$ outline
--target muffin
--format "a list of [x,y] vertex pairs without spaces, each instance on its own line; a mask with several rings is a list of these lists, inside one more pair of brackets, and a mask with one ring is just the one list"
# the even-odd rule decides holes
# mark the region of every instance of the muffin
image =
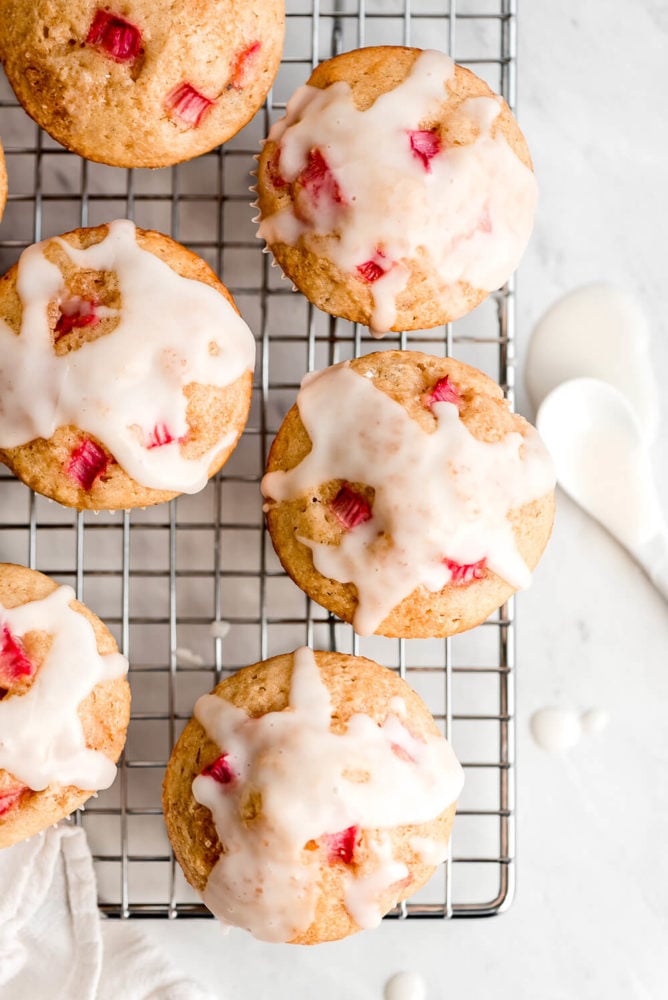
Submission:
[[253,335],[240,317],[228,291],[204,261],[161,233],[137,229],[127,219],[90,229],[81,229],[30,247],[0,282],[0,441],[0,458],[29,487],[66,505],[84,509],[130,508],[166,501],[181,493],[196,493],[225,462],[241,434],[249,412],[255,347]]
[[58,142],[90,160],[123,167],[161,167],[204,154],[237,133],[249,121],[262,104],[279,68],[284,34],[284,0],[264,0],[254,4],[238,0],[177,0],[168,4],[137,0],[109,5],[87,0],[54,0],[44,5],[22,0],[4,0],[0,32],[0,54],[9,82],[28,114]]
[[521,416],[511,413],[498,385],[481,372],[457,361],[409,351],[384,351],[308,374],[272,445],[262,486],[269,529],[277,553],[288,574],[313,599],[354,627],[358,633],[400,637],[446,636],[474,627],[502,605],[516,589],[526,587],[548,539],[554,516],[554,476],[551,461],[536,431]]
[[330,314],[370,326],[372,333],[428,328],[462,317],[505,282],[516,267],[531,233],[536,197],[536,186],[527,145],[506,103],[472,72],[457,65],[444,53],[384,45],[345,53],[321,64],[288,103],[286,116],[273,126],[260,158],[258,174],[259,233],[288,277],[316,305]]
[[125,677],[128,667],[127,659],[118,653],[115,640],[103,623],[75,598],[73,590],[40,573],[18,565],[0,564],[0,847],[6,847],[39,832],[78,809],[95,791],[109,787],[116,776],[116,763],[124,746],[130,707],[130,689]]
[[0,221],[2,218],[7,197],[7,178],[5,161],[3,148],[0,142]]
[[212,694],[200,698],[168,764],[163,791],[163,804],[169,837],[186,877],[221,922],[243,927],[262,940],[306,944],[339,939],[361,929],[377,925],[385,912],[417,890],[445,858],[457,798],[463,783],[463,771],[422,701],[397,674],[365,658],[303,648],[245,668],[218,685]]

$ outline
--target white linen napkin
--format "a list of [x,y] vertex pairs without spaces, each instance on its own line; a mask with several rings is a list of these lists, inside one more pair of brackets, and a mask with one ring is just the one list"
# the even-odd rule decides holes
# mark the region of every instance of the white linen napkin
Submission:
[[[214,1000],[212,995],[174,970],[164,954],[144,935],[128,924],[119,922],[103,941],[92,859],[84,830],[64,823],[0,852],[0,995],[3,1000],[130,1000]],[[108,931],[112,922],[105,922]]]

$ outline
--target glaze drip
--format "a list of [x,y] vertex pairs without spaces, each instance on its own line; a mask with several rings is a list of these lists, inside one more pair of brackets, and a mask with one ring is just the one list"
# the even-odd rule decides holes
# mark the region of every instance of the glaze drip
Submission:
[[383,260],[370,287],[374,305],[371,329],[380,336],[394,325],[397,313],[396,300],[409,281],[411,263],[436,273],[442,298],[464,297],[458,282],[487,292],[500,287],[516,267],[531,232],[536,199],[536,180],[494,126],[502,104],[497,96],[464,99],[457,111],[463,132],[472,129],[475,139],[464,145],[443,145],[437,135],[424,130],[423,123],[438,120],[451,93],[447,86],[455,71],[454,62],[442,52],[426,51],[418,57],[405,81],[380,97],[365,111],[356,109],[349,84],[339,81],[324,89],[307,85],[297,90],[287,105],[286,116],[272,127],[268,138],[279,145],[274,171],[283,183],[301,181],[316,150],[329,171],[328,189],[340,192],[337,199],[327,198],[323,183],[317,189],[318,198],[308,199],[300,189],[295,203],[263,219],[258,234],[268,243],[294,245],[301,239],[319,254],[325,253],[346,275],[366,274],[369,262]]
[[127,658],[117,653],[99,656],[92,624],[82,615],[69,606],[76,596],[70,587],[62,586],[46,597],[11,609],[0,606],[0,627],[7,626],[13,635],[20,638],[33,631],[46,632],[51,640],[50,648],[29,689],[23,694],[6,696],[0,703],[0,766],[33,790],[41,791],[51,784],[76,786],[84,790],[96,790],[110,787],[116,773],[116,764],[100,752],[87,748],[78,711],[79,706],[97,684],[126,675],[128,667]]
[[376,490],[371,519],[342,535],[337,546],[299,537],[312,551],[315,568],[325,577],[357,586],[359,602],[352,622],[359,634],[372,634],[397,605],[420,585],[436,593],[453,579],[449,562],[468,566],[485,559],[487,567],[514,587],[527,587],[532,577],[517,548],[508,512],[548,493],[555,486],[551,462],[537,432],[531,427],[522,435],[514,431],[495,443],[481,442],[468,431],[455,404],[437,400],[431,407],[437,423],[433,433],[426,433],[401,405],[376,388],[373,382],[344,363],[306,376],[296,400],[300,416],[313,446],[310,452],[293,470],[269,472],[262,480],[262,492],[268,499],[278,502],[297,498],[335,479],[364,483]]
[[[16,287],[24,309],[19,337],[0,318],[0,448],[15,448],[38,438],[49,439],[59,427],[72,425],[99,439],[127,473],[141,485],[151,488],[190,493],[203,489],[211,461],[235,439],[232,430],[198,459],[183,458],[179,441],[188,434],[186,387],[193,384],[225,387],[253,368],[255,347],[251,332],[222,294],[201,282],[180,277],[165,262],[137,245],[135,225],[126,220],[116,220],[102,241],[80,251],[60,239],[54,240],[78,268],[116,272],[122,299],[118,325],[108,334],[63,355],[55,355],[47,315],[49,303],[67,294],[61,270],[44,256],[45,243],[30,246],[20,257]],[[145,447],[155,427],[168,426],[173,440],[158,448]],[[101,316],[111,311],[98,309]]]
[[[405,866],[393,859],[388,830],[404,824],[429,822],[456,800],[463,783],[463,772],[447,742],[441,736],[420,740],[412,736],[398,717],[390,713],[381,727],[365,714],[354,714],[343,733],[330,732],[332,705],[311,650],[304,648],[295,652],[288,709],[253,718],[220,697],[208,694],[197,701],[194,714],[212,740],[227,754],[236,778],[224,786],[205,774],[193,781],[194,798],[211,810],[223,851],[211,872],[203,897],[206,904],[223,923],[245,927],[262,940],[289,941],[308,928],[314,918],[319,885],[318,852],[305,850],[305,844],[353,827],[379,831],[368,845],[373,867],[359,879],[353,871],[346,875],[345,901],[351,915],[363,927],[380,921],[379,896],[407,874]],[[253,819],[248,819],[248,801],[255,803]],[[398,756],[396,746],[406,751]]]

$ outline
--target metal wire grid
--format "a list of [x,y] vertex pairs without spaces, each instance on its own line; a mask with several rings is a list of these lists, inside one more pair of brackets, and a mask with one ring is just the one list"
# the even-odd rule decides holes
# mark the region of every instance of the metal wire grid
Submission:
[[[91,164],[65,151],[37,129],[18,106],[4,78],[0,83],[0,131],[7,155],[10,195],[0,234],[0,265],[4,272],[25,246],[43,237],[122,216],[169,233],[207,259],[230,288],[259,341],[254,400],[248,428],[227,466],[202,493],[143,511],[91,514],[70,511],[31,493],[4,470],[0,471],[0,560],[25,563],[69,584],[109,625],[130,661],[134,712],[117,782],[75,818],[86,827],[96,863],[101,910],[111,917],[197,916],[207,914],[174,863],[161,818],[160,789],[165,763],[197,697],[222,676],[246,664],[305,643],[369,656],[399,671],[421,693],[461,759],[467,774],[448,862],[419,895],[392,914],[401,917],[481,916],[499,912],[511,903],[514,886],[514,616],[512,601],[480,628],[447,640],[362,639],[308,600],[284,574],[265,533],[258,487],[269,445],[305,371],[376,349],[406,347],[450,354],[477,365],[499,381],[512,401],[514,378],[512,282],[469,317],[439,330],[372,340],[364,328],[325,316],[292,291],[256,242],[247,189],[258,143],[317,61],[341,50],[372,44],[411,44],[444,49],[480,74],[515,106],[515,0],[335,0],[335,6],[314,0],[289,0],[285,55],[275,86],[262,113],[225,147],[182,166],[158,171],[128,171]],[[227,636],[211,637],[212,622],[228,624]]]

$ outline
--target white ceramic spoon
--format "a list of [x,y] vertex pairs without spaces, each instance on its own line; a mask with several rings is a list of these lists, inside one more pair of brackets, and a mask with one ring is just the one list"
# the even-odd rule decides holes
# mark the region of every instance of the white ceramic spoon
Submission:
[[579,505],[602,524],[630,553],[645,571],[659,592],[668,601],[668,530],[660,508],[643,431],[632,407],[619,390],[606,382],[591,378],[577,378],[561,384],[546,396],[537,414],[537,427],[554,460],[558,483]]

